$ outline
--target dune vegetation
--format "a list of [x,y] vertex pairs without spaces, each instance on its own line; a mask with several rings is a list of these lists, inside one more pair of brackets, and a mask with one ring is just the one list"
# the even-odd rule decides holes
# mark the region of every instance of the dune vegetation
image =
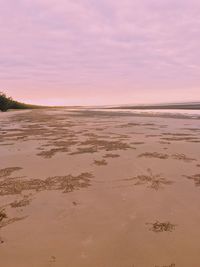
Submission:
[[0,111],[4,112],[10,109],[26,109],[41,108],[41,106],[27,104],[19,102],[14,100],[10,97],[8,97],[5,93],[1,92],[0,93]]

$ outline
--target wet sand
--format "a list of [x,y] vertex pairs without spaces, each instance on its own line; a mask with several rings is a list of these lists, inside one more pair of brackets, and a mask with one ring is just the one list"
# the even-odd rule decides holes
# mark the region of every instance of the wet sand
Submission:
[[117,112],[105,111],[58,109],[39,110],[10,112],[5,114],[0,113],[0,266],[7,267],[122,267],[200,267],[199,245],[200,241],[200,120],[180,117],[139,116]]

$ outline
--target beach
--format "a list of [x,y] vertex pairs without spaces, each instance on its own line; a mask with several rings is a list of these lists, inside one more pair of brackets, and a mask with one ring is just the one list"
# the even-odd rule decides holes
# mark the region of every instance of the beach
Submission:
[[199,247],[200,239],[200,119],[198,115],[168,113],[162,114],[105,110],[72,108],[38,109],[0,113],[0,265],[4,267],[132,267],[200,267]]

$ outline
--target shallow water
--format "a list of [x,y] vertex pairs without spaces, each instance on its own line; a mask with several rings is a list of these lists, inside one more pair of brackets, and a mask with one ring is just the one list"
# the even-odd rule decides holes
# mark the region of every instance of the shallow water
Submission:
[[[184,115],[188,117],[195,118],[200,118],[200,110],[190,110],[172,109],[164,109],[166,110],[160,109],[155,109],[143,110],[125,109],[107,109],[107,111],[119,112],[126,113],[138,114],[161,115],[167,115],[167,114],[176,116],[177,115]],[[96,109],[100,111],[102,109]]]

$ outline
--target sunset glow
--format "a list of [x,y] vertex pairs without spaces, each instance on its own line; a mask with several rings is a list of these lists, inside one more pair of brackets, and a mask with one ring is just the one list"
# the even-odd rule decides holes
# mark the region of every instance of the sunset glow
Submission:
[[122,1],[110,0],[10,0],[0,0],[0,32],[1,36],[0,49],[0,72],[1,90],[18,100],[33,103],[52,105],[93,105],[139,103],[148,103],[184,101],[195,101],[200,100],[200,12],[200,1],[194,0],[169,0],[165,1],[157,0],[126,0]]

